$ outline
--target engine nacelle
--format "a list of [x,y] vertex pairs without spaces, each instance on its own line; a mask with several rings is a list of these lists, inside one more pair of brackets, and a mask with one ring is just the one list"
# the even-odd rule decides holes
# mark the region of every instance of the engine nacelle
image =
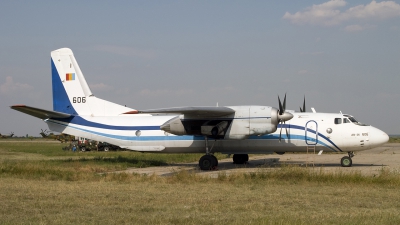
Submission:
[[223,121],[214,126],[201,126],[201,133],[204,135],[210,135],[215,137],[219,135],[223,135],[223,133],[226,129],[229,123],[227,121]]
[[232,123],[225,136],[225,139],[245,139],[253,135],[262,135],[272,133],[277,130],[278,121],[277,116],[279,111],[275,108],[267,106],[241,106],[234,108],[235,112],[235,118]]
[[245,139],[251,136],[270,134],[276,131],[279,122],[290,120],[293,116],[290,112],[285,112],[280,115],[278,109],[268,106],[238,106],[229,108],[235,110],[235,114],[226,116],[217,117],[210,119],[206,119],[200,116],[192,117],[186,117],[183,115],[174,117],[160,126],[161,130],[176,135],[202,135],[211,136],[215,138],[234,139]]
[[162,125],[161,124],[160,129],[166,132],[176,135],[186,135],[187,133],[179,116],[177,116],[166,122]]

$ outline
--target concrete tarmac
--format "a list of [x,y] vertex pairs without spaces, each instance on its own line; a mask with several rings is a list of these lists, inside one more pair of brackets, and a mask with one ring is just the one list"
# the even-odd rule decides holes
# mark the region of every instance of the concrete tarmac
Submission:
[[322,155],[301,153],[286,153],[283,155],[272,154],[268,155],[250,155],[248,163],[243,165],[233,164],[232,157],[220,160],[217,170],[211,171],[201,171],[198,166],[198,162],[179,164],[175,164],[167,166],[140,168],[132,168],[121,172],[144,174],[150,175],[155,174],[161,176],[167,176],[182,170],[188,170],[204,176],[217,177],[221,172],[228,175],[232,173],[260,172],[263,171],[277,169],[284,165],[295,165],[309,168],[312,170],[322,170],[328,172],[359,172],[364,175],[377,175],[382,169],[386,169],[392,171],[400,173],[400,143],[388,143],[380,147],[368,150],[356,152],[352,159],[353,163],[352,167],[341,167],[340,160],[343,156],[347,156],[347,153],[323,153]]

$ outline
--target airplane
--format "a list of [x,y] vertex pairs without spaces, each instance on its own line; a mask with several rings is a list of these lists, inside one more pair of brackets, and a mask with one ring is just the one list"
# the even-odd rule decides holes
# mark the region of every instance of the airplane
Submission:
[[14,133],[15,132],[12,132],[8,135],[4,135],[0,134],[0,137],[3,138],[9,138],[13,137]]
[[341,158],[340,162],[343,167],[351,167],[354,152],[378,147],[387,142],[389,138],[386,133],[372,126],[360,123],[351,115],[339,113],[317,113],[312,107],[312,112],[305,112],[305,99],[300,112],[286,110],[286,93],[283,104],[278,96],[279,107],[257,105],[245,106],[233,106],[179,107],[143,110],[134,109],[98,98],[91,91],[71,49],[67,48],[61,48],[51,52],[51,65],[53,104],[53,110],[42,109],[25,105],[17,105],[9,106],[13,109],[41,119],[47,124],[50,130],[112,144],[131,151],[161,153],[206,153],[199,159],[199,166],[201,170],[211,170],[217,168],[219,162],[213,153],[233,154],[233,162],[239,164],[247,163],[249,159],[248,154],[260,154],[294,152],[305,152],[318,150],[328,152],[344,152],[349,155]]

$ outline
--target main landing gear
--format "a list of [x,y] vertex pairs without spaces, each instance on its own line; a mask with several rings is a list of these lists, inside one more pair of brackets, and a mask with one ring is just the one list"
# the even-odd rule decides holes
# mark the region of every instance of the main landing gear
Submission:
[[199,161],[199,165],[201,170],[215,170],[217,168],[218,164],[218,160],[214,155],[210,154],[209,155],[205,155],[201,157]]
[[[210,149],[209,150],[208,143],[208,139],[205,135],[205,140],[206,154],[200,158],[199,162],[199,166],[201,170],[216,170],[218,165],[218,160],[211,152],[212,148],[213,148],[216,141],[216,139],[214,142]],[[244,164],[248,162],[249,158],[248,154],[234,154],[233,157],[233,163],[236,164]]]
[[342,157],[341,162],[341,166],[344,167],[351,167],[352,165],[352,157],[354,157],[354,152],[348,152],[348,155],[350,156],[346,156]]
[[212,149],[209,149],[208,144],[208,139],[206,135],[205,137],[205,143],[206,151],[206,155],[202,156],[199,161],[199,166],[201,170],[216,170],[218,165],[218,160],[211,152],[211,151],[214,146],[216,139],[214,142],[211,148]]
[[[199,161],[199,166],[201,170],[213,170],[217,169],[218,164],[218,160],[215,156],[210,153],[207,156],[207,154],[201,157]],[[236,164],[243,164],[247,163],[249,159],[248,154],[234,154],[233,157],[233,163]]]

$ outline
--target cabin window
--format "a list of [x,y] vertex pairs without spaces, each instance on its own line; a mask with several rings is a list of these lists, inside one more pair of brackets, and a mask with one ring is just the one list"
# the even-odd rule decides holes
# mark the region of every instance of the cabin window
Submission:
[[342,119],[340,118],[335,118],[334,121],[335,124],[341,124],[342,123]]
[[345,118],[343,118],[343,123],[350,123],[349,119]]

